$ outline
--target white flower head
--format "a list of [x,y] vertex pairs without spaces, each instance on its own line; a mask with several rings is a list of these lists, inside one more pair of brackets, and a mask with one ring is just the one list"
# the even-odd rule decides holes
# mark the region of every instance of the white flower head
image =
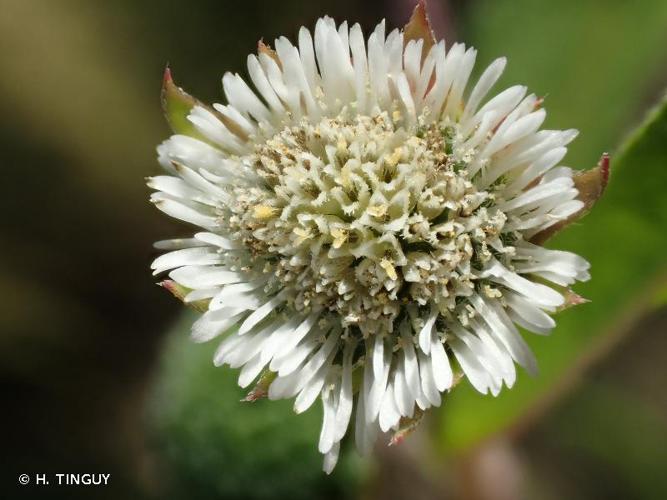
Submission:
[[442,395],[463,375],[480,393],[496,395],[516,381],[515,363],[534,373],[537,363],[516,326],[545,335],[556,325],[550,314],[567,304],[568,285],[588,278],[588,262],[573,253],[545,249],[533,242],[583,210],[571,169],[558,165],[577,131],[539,130],[546,116],[539,99],[521,86],[513,86],[491,98],[486,96],[505,68],[505,58],[494,61],[473,85],[468,82],[476,58],[476,49],[413,37],[396,29],[386,36],[384,21],[366,39],[360,28],[325,17],[317,21],[314,32],[301,28],[296,46],[283,37],[275,41],[275,52],[262,44],[258,55],[248,56],[249,82],[232,73],[222,77],[227,104],[204,105],[192,100],[185,134],[174,135],[158,147],[159,160],[169,174],[149,179],[154,203],[168,215],[202,228],[193,238],[160,242],[158,248],[170,250],[152,263],[156,274],[168,271],[172,286],[185,291],[184,302],[199,304],[204,313],[192,328],[196,342],[225,336],[215,355],[214,364],[241,368],[239,383],[243,388],[259,380],[250,397],[295,398],[294,411],[303,412],[320,398],[325,410],[319,446],[327,473],[335,466],[341,441],[353,419],[358,449],[367,453],[379,431],[399,431],[432,406],[440,406]]

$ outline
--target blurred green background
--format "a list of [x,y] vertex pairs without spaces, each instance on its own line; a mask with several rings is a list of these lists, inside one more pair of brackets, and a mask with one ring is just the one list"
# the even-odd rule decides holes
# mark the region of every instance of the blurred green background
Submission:
[[[393,449],[380,442],[372,460],[361,459],[348,446],[333,476],[324,476],[316,447],[320,410],[295,417],[288,403],[238,403],[243,394],[235,385],[237,373],[211,366],[212,345],[194,345],[187,339],[188,312],[155,283],[148,269],[154,240],[188,234],[188,229],[168,220],[148,203],[144,177],[158,173],[154,147],[169,134],[158,104],[162,69],[169,61],[177,83],[204,100],[221,100],[221,75],[228,70],[245,74],[245,58],[261,37],[269,43],[282,33],[294,39],[301,24],[310,27],[323,14],[361,24],[367,32],[383,16],[393,28],[403,26],[414,5],[412,0],[229,1],[83,0],[0,0],[0,108],[2,139],[0,371],[3,397],[1,498],[351,499],[667,499],[667,258],[667,112],[658,112],[640,129],[648,109],[661,102],[667,82],[667,3],[663,0],[487,0],[429,1],[429,8],[437,35],[478,47],[477,74],[490,60],[505,54],[510,62],[499,87],[521,82],[546,99],[547,127],[580,129],[565,163],[575,168],[591,168],[604,150],[612,152],[612,179],[608,193],[586,220],[559,236],[553,245],[577,251],[592,261],[593,281],[576,289],[593,302],[562,314],[552,337],[530,339],[542,369],[537,379],[521,375],[516,388],[495,399],[479,396],[464,384],[407,441]],[[111,485],[102,488],[19,486],[19,473],[112,473]]]

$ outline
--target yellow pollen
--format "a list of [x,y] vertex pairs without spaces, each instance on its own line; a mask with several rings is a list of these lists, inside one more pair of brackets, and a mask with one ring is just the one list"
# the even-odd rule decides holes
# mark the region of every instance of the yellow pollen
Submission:
[[347,142],[343,136],[339,136],[337,143],[337,148],[339,152],[343,152],[347,150],[348,145]]
[[278,208],[265,205],[255,205],[253,212],[254,217],[258,219],[267,219],[272,217],[278,212]]
[[349,189],[352,187],[351,170],[347,162],[341,169],[340,183],[345,189]]
[[385,158],[385,162],[388,166],[392,167],[396,166],[401,158],[402,154],[402,148],[398,147],[393,151],[392,155],[387,155]]
[[332,244],[333,248],[338,249],[344,244],[348,237],[348,232],[344,229],[339,228],[335,228],[330,231],[331,235],[334,239]]
[[297,227],[293,229],[293,231],[298,237],[295,244],[299,245],[301,244],[308,239],[312,238],[313,236],[310,230],[311,229],[306,229],[299,227]]
[[372,216],[379,218],[383,217],[387,212],[389,207],[385,204],[380,204],[382,205],[373,205],[368,207],[367,210]]
[[395,269],[392,262],[388,259],[387,258],[383,258],[380,262],[380,266],[384,269],[388,276],[391,280],[396,281],[398,277]]

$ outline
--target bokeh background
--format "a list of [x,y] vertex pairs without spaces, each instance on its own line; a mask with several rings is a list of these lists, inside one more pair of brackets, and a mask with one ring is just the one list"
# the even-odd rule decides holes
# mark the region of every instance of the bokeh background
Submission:
[[[153,240],[188,234],[188,229],[168,220],[150,205],[143,177],[158,173],[154,147],[169,134],[158,104],[162,72],[168,61],[178,83],[203,100],[220,100],[223,71],[244,72],[245,59],[261,37],[269,43],[282,33],[292,37],[323,14],[360,23],[367,31],[382,17],[395,28],[405,24],[415,3],[411,0],[158,1],[154,0],[0,0],[0,209],[0,360],[2,456],[0,498],[192,499],[545,499],[667,499],[667,187],[667,116],[663,111],[625,147],[624,140],[642,123],[647,110],[662,100],[667,82],[667,3],[663,0],[429,0],[434,30],[451,41],[464,41],[479,48],[477,71],[497,56],[507,55],[510,63],[499,87],[521,82],[546,99],[547,127],[581,130],[566,159],[573,168],[592,168],[604,150],[613,153],[610,191],[585,221],[558,237],[557,245],[585,255],[592,263],[593,281],[576,289],[593,302],[562,314],[553,337],[531,339],[543,371],[535,380],[521,375],[516,388],[495,399],[479,396],[463,384],[402,446],[389,448],[381,442],[372,459],[361,459],[348,448],[332,477],[324,476],[316,449],[320,410],[296,417],[287,403],[241,403],[233,372],[211,367],[212,346],[191,344],[187,339],[188,312],[155,283],[149,272]],[[19,486],[19,473],[112,473],[110,486],[94,488]]]

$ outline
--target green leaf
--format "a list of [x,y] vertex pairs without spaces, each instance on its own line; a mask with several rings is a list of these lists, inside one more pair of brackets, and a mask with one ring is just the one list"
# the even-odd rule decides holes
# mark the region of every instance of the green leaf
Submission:
[[511,426],[525,425],[575,380],[592,360],[607,351],[641,313],[654,306],[658,290],[663,290],[667,280],[667,261],[664,257],[664,250],[667,246],[667,198],[664,193],[667,186],[667,98],[660,105],[612,158],[611,177],[607,191],[590,215],[554,238],[553,247],[570,250],[587,258],[592,266],[592,280],[576,287],[577,292],[590,299],[591,303],[567,310],[557,316],[558,327],[549,338],[526,335],[537,357],[541,373],[533,379],[522,374],[513,389],[503,391],[498,398],[480,396],[464,383],[452,393],[442,413],[441,442],[447,450],[461,450],[477,443],[488,435]]
[[186,92],[175,84],[172,77],[170,68],[166,67],[164,73],[161,99],[163,111],[166,119],[174,133],[179,134],[186,135],[200,139],[205,140],[203,136],[199,133],[191,122],[187,118],[192,108],[198,106],[208,107]]
[[349,443],[344,444],[339,463],[331,477],[322,472],[322,457],[316,449],[322,416],[320,405],[299,416],[292,411],[293,401],[275,401],[247,398],[248,390],[237,387],[238,371],[214,367],[212,359],[218,343],[193,344],[186,333],[196,318],[194,313],[187,313],[175,326],[169,337],[156,378],[159,382],[151,397],[148,428],[152,431],[153,448],[157,451],[166,470],[164,491],[169,491],[169,499],[242,498],[252,500],[283,498],[308,500],[351,497],[365,471],[357,454],[348,452]]

